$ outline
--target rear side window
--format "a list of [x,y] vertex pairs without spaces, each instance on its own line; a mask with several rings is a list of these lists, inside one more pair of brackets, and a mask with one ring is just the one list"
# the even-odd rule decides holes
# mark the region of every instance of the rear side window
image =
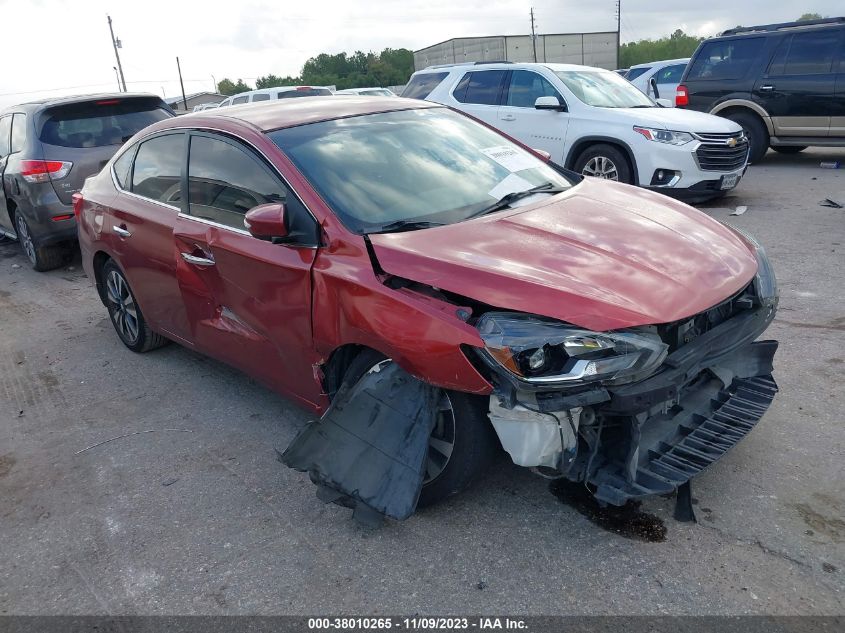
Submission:
[[492,70],[488,71],[480,71],[469,73],[469,79],[464,93],[460,93],[457,87],[454,93],[454,97],[460,102],[474,104],[497,105],[499,101],[499,96],[506,71],[502,70]]
[[260,93],[253,95],[252,102],[254,102],[265,101],[270,100],[270,95],[266,93]]
[[232,102],[232,105],[247,103],[249,99],[248,95],[244,96],[242,96],[234,98]]
[[784,39],[779,46],[770,64],[768,75],[797,75],[830,73],[839,37],[839,33],[828,31],[818,31],[795,34]]
[[761,36],[751,38],[711,41],[704,44],[692,64],[687,79],[738,79],[744,77],[751,67],[752,63],[761,51],[765,41]]
[[277,99],[294,98],[312,96],[326,96],[332,94],[330,90],[326,88],[298,88],[294,90],[282,91],[277,94]]
[[426,73],[413,76],[402,92],[400,97],[424,100],[448,75],[448,72]]
[[657,84],[670,84],[679,83],[686,66],[685,64],[677,64],[662,69],[655,74]]
[[140,144],[134,163],[132,174],[132,192],[141,196],[177,207],[181,207],[181,173],[185,152],[185,134],[179,133],[155,137]]
[[629,70],[624,76],[627,80],[632,81],[646,72],[651,70],[651,67],[642,67],[640,68],[634,68]]
[[272,202],[285,202],[287,197],[286,188],[255,159],[239,148],[226,141],[202,136],[192,136],[188,168],[189,190],[189,211],[190,215],[245,231],[244,218],[247,211],[256,206]]
[[151,124],[172,116],[158,103],[150,100],[126,101],[116,99],[70,105],[50,110],[49,116],[43,125],[39,137],[43,143],[57,146],[77,148],[101,147],[122,144],[141,130]]
[[20,113],[13,114],[11,133],[11,147],[10,152],[13,153],[22,151],[26,140],[26,126],[27,118],[26,114]]
[[505,105],[517,107],[533,108],[537,98],[545,96],[552,96],[557,97],[560,103],[564,103],[558,92],[545,78],[534,72],[522,70],[517,70],[512,72]]
[[6,116],[0,117],[0,158],[8,155],[10,147],[10,142],[12,118],[11,114]]

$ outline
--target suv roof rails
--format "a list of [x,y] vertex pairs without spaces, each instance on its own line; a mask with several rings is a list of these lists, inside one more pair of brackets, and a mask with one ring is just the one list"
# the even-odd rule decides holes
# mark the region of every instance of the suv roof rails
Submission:
[[794,28],[801,28],[815,26],[821,26],[839,24],[845,24],[845,17],[838,17],[834,18],[829,18],[801,21],[781,23],[744,27],[738,27],[724,31],[719,36],[734,35],[742,33],[759,32],[771,32]]
[[516,62],[504,60],[496,60],[494,61],[487,61],[465,62],[460,62],[443,64],[433,65],[428,66],[424,69],[433,69],[448,68],[460,66],[473,65],[498,64],[512,64]]

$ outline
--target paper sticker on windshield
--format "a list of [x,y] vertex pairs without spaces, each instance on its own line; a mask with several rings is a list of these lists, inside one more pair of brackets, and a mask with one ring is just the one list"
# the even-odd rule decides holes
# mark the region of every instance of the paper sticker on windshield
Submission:
[[481,152],[512,172],[517,172],[523,170],[537,167],[537,160],[529,154],[515,147],[509,146],[497,146],[488,148],[481,149]]
[[531,188],[534,185],[523,178],[513,173],[511,173],[487,193],[497,201],[509,193],[517,192],[521,192]]

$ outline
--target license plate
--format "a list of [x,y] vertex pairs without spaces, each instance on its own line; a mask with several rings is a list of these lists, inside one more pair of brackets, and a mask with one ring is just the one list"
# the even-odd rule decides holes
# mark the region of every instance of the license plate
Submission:
[[725,190],[734,188],[738,184],[741,175],[738,173],[732,174],[721,176],[720,189]]

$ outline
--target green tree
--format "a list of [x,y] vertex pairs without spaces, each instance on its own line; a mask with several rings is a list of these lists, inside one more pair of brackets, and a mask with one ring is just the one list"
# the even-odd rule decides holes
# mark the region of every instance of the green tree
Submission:
[[340,53],[332,55],[324,53],[311,58],[305,62],[301,75],[302,81],[307,84],[316,85],[335,85],[339,89],[373,86],[382,86],[404,84],[413,72],[413,53],[407,49],[388,49],[378,54],[356,51],[352,54]]
[[804,13],[799,17],[797,21],[803,21],[823,19],[822,15],[818,13]]
[[263,89],[284,86],[298,85],[302,83],[301,77],[292,77],[290,76],[280,77],[273,74],[268,74],[268,75],[260,77],[256,80],[256,89]]
[[240,78],[237,82],[233,82],[227,78],[223,78],[217,85],[217,89],[219,93],[224,95],[229,96],[248,91],[253,89],[249,85],[245,84]]
[[649,39],[640,40],[636,42],[626,43],[621,46],[620,53],[620,67],[626,68],[638,64],[661,60],[690,57],[700,43],[704,38],[697,37],[685,34],[680,28],[669,36],[655,40]]

